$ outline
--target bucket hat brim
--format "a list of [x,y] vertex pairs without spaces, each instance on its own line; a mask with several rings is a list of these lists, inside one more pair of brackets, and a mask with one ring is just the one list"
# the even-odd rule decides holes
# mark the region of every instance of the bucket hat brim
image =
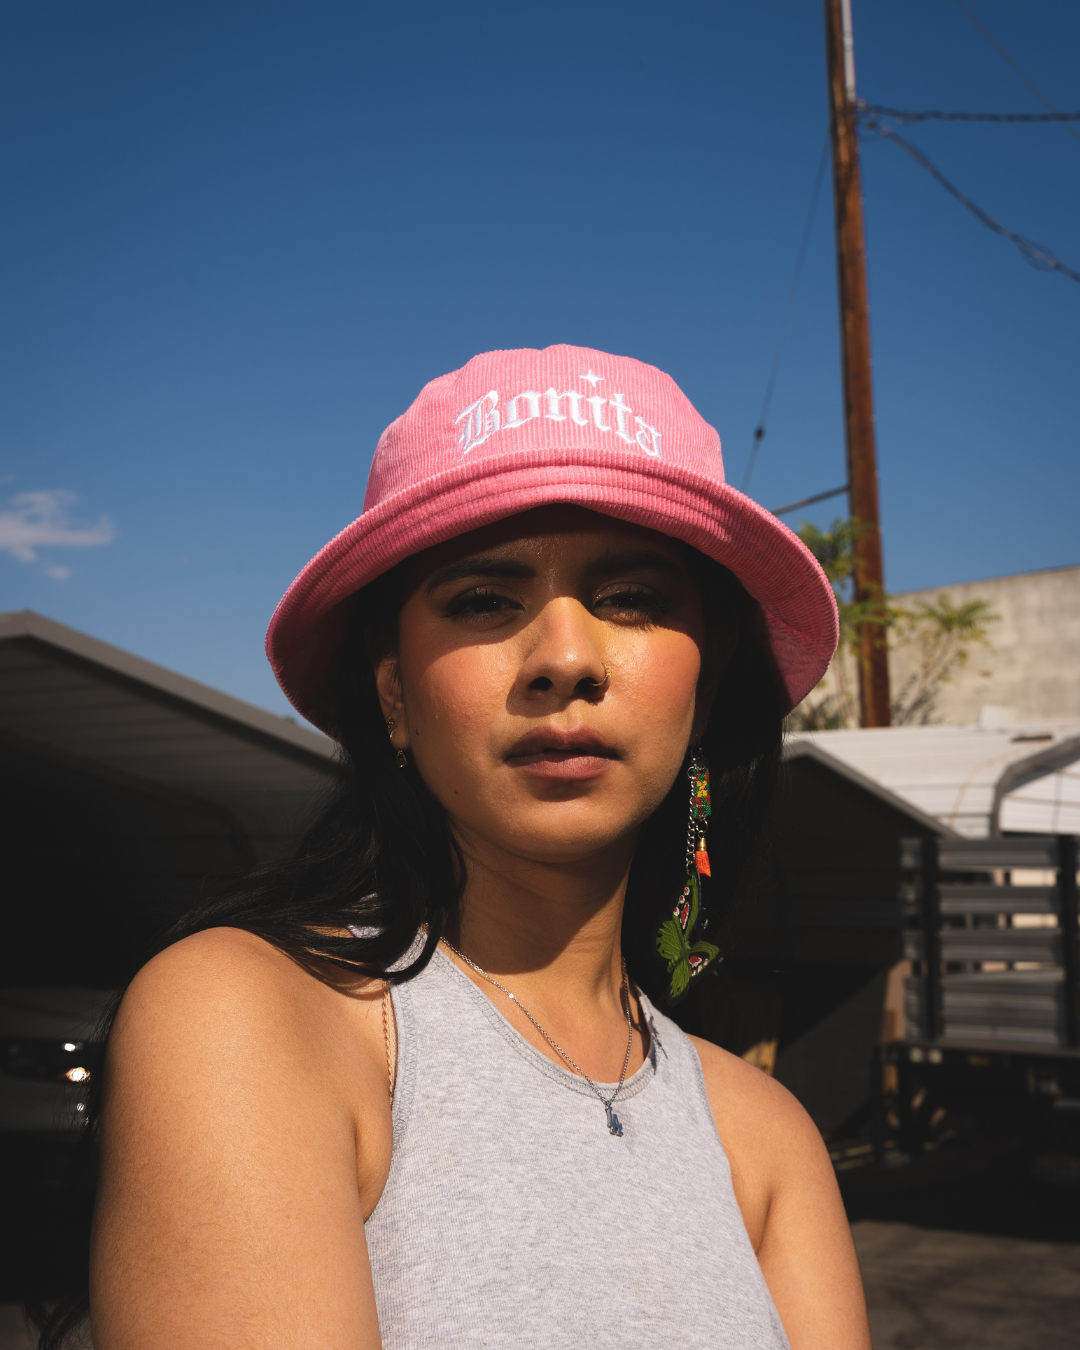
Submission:
[[800,702],[825,674],[839,638],[835,595],[818,562],[798,537],[772,514],[729,485],[675,464],[645,463],[640,455],[615,450],[549,449],[505,453],[472,460],[417,483],[372,506],[328,543],[301,572],[276,609],[267,633],[266,651],[281,687],[300,714],[331,736],[336,736],[335,683],[336,663],[346,620],[345,600],[407,557],[460,535],[533,508],[559,503],[574,504],[681,540],[734,572],[761,614],[759,636],[774,661],[784,714]]

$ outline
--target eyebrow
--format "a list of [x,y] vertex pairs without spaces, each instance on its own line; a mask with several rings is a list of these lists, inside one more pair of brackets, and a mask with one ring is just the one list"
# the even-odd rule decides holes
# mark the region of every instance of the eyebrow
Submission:
[[452,582],[479,577],[497,579],[530,580],[535,578],[535,569],[530,565],[512,560],[479,555],[459,560],[436,570],[428,580],[425,589],[428,596],[441,586]]
[[658,551],[647,549],[640,549],[605,556],[597,559],[588,565],[585,570],[591,575],[613,572],[656,571],[672,578],[681,579],[687,577],[687,569],[681,563]]
[[[513,580],[533,580],[536,576],[536,569],[529,564],[510,559],[475,554],[444,566],[432,574],[424,588],[429,596],[443,585],[474,578]],[[629,551],[597,558],[586,566],[585,571],[590,578],[613,572],[655,571],[676,579],[686,578],[686,568],[677,561],[658,551],[645,549]]]

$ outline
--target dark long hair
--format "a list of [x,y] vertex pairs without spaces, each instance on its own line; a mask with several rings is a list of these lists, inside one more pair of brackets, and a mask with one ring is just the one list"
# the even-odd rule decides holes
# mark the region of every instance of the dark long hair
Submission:
[[[292,857],[261,866],[191,910],[160,939],[158,951],[195,932],[227,925],[254,933],[311,969],[313,958],[378,975],[401,959],[425,925],[428,936],[418,957],[390,978],[397,983],[412,978],[426,966],[459,903],[466,872],[442,808],[412,766],[401,771],[386,733],[375,685],[372,659],[394,650],[407,564],[401,564],[350,600],[337,671],[337,728],[340,745],[340,780]],[[736,620],[740,638],[723,674],[701,745],[712,778],[713,816],[708,840],[714,879],[705,895],[713,920],[709,938],[722,937],[758,839],[781,759],[782,723],[776,674],[758,634],[759,614],[734,575],[689,547],[686,555],[701,593],[709,629]],[[641,827],[628,884],[621,940],[632,980],[651,997],[661,999],[666,975],[654,948],[654,933],[683,886],[689,783],[681,772],[661,805]],[[100,1075],[93,1075],[78,1179],[72,1188],[77,1212],[69,1217],[67,1255],[53,1276],[51,1290],[27,1304],[30,1316],[41,1332],[40,1350],[61,1350],[89,1309],[87,1272],[100,1099]]]

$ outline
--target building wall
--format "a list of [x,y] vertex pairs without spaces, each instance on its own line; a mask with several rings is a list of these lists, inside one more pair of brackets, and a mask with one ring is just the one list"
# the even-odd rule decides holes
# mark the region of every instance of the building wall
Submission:
[[[897,594],[890,599],[900,607],[915,608],[921,600],[932,604],[945,594],[955,607],[977,598],[987,601],[998,620],[987,625],[990,646],[972,645],[968,660],[940,690],[930,720],[934,724],[1003,726],[1043,719],[1080,719],[1080,565]],[[830,712],[840,712],[843,725],[858,726],[858,680],[853,660],[846,656],[842,681],[836,660],[820,686],[804,701],[801,712],[827,699]],[[911,647],[890,652],[890,676],[894,700],[916,667],[916,655]]]
[[[948,724],[979,722],[983,707],[990,709],[985,720],[1006,721],[1080,717],[1080,565],[900,594],[894,597],[897,604],[907,608],[921,601],[933,602],[944,593],[955,606],[974,599],[985,599],[1000,619],[988,626],[992,648],[973,647],[968,663],[940,692],[933,721]],[[901,650],[891,655],[890,671],[894,692],[899,689],[912,667],[911,657]]]
[[740,900],[726,912],[715,913],[708,935],[722,947],[724,962],[673,1014],[686,1031],[706,1037],[775,1076],[797,1095],[821,1130],[838,1130],[869,1101],[871,1053],[886,1031],[895,1036],[903,987],[894,998],[895,1008],[885,1006],[890,971],[903,957],[903,916],[899,897],[901,837],[930,833],[924,821],[897,802],[868,790],[813,755],[796,753],[788,757],[756,868]]

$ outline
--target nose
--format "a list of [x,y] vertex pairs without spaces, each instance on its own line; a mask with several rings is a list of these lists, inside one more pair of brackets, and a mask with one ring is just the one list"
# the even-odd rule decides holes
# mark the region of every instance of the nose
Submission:
[[602,647],[604,627],[578,600],[568,597],[550,600],[527,630],[532,642],[518,673],[516,688],[531,699],[553,693],[562,703],[577,698],[596,699],[605,693],[610,678]]

